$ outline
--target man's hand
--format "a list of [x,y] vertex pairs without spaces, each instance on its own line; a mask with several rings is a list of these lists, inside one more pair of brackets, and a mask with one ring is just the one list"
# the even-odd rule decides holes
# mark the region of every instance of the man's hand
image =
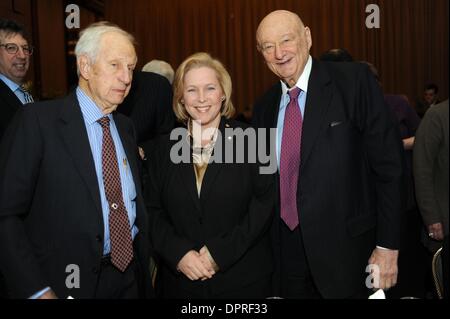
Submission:
[[178,264],[177,269],[187,276],[190,280],[194,281],[203,278],[211,279],[214,274],[215,274],[214,270],[210,271],[205,267],[200,258],[200,254],[196,251],[192,250],[185,254]]
[[52,291],[54,290],[50,290],[46,292],[43,295],[38,298],[39,299],[58,299],[54,292]]
[[388,289],[396,285],[397,282],[398,268],[397,264],[399,251],[397,250],[382,249],[377,247],[374,250],[369,260],[369,266],[374,264],[378,266],[380,271],[378,280],[374,280],[374,288]]
[[433,240],[441,241],[444,239],[444,235],[442,223],[436,223],[427,226],[428,230],[428,234],[430,238],[435,239]]

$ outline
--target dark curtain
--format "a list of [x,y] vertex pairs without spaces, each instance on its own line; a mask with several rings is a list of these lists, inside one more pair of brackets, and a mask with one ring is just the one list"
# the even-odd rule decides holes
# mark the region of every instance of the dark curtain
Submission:
[[[136,0],[132,1],[108,0],[105,4],[105,18],[118,24],[135,35],[138,42],[139,68],[153,58],[166,60],[175,68],[189,55],[198,51],[205,51],[220,59],[225,65],[232,76],[234,89],[233,99],[238,110],[244,110],[276,80],[264,64],[263,59],[256,50],[255,31],[260,20],[268,13],[276,9],[285,9],[297,12],[311,29],[313,38],[312,56],[317,56],[330,48],[343,47],[348,49],[356,60],[369,61],[379,69],[384,88],[387,93],[406,94],[413,103],[422,92],[424,84],[431,81],[439,85],[441,98],[448,98],[448,0],[257,0]],[[367,5],[372,3],[380,6],[380,29],[367,29],[365,23],[367,15],[365,11]]]

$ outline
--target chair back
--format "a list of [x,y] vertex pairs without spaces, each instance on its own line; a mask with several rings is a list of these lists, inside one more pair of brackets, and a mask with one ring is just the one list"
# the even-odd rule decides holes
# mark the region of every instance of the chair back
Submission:
[[442,251],[442,247],[436,251],[436,252],[433,257],[432,262],[432,269],[433,279],[436,291],[437,294],[439,299],[443,299],[443,276],[442,259],[441,255]]

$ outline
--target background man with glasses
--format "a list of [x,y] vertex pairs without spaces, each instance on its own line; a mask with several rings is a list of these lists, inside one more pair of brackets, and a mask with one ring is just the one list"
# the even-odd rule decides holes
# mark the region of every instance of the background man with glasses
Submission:
[[10,20],[0,19],[0,116],[0,140],[3,135],[8,125],[16,111],[23,105],[27,103],[33,102],[32,96],[26,91],[22,85],[30,64],[30,57],[34,49],[28,44],[26,32],[22,26],[15,22]]

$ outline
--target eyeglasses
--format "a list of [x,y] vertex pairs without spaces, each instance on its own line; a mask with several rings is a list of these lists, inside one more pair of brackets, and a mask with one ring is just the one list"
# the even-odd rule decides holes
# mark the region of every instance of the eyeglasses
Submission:
[[286,49],[293,47],[295,45],[296,39],[294,36],[285,36],[281,41],[274,43],[264,43],[260,46],[260,50],[265,54],[268,55],[272,55],[275,51],[277,44],[279,48],[283,50]]
[[[0,47],[4,47],[7,53],[10,54],[15,54],[19,51],[19,47],[17,44],[11,43],[7,43],[5,44],[0,44]],[[24,54],[29,56],[33,54],[33,47],[29,46],[21,46],[22,49]]]

